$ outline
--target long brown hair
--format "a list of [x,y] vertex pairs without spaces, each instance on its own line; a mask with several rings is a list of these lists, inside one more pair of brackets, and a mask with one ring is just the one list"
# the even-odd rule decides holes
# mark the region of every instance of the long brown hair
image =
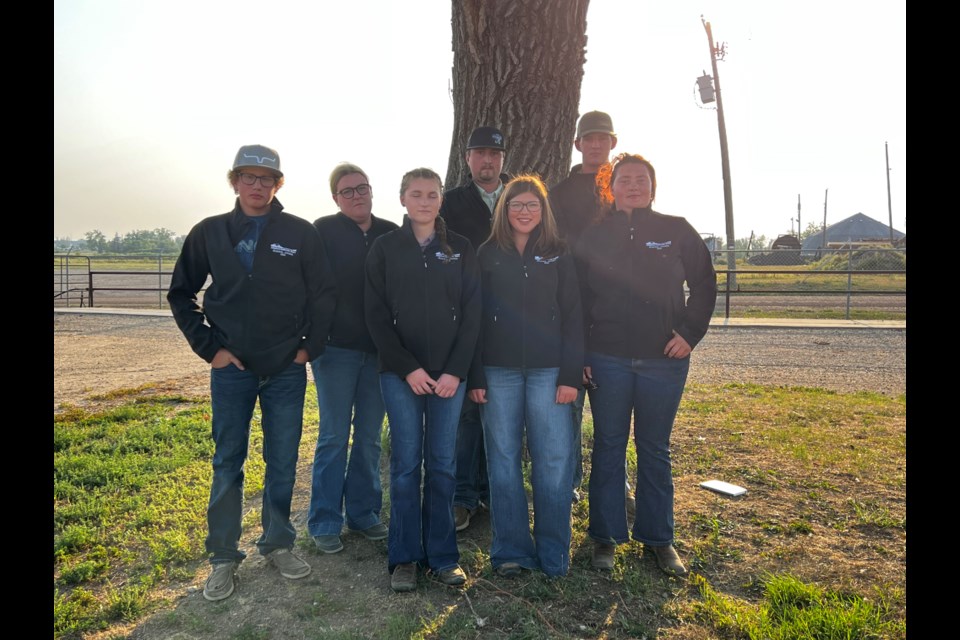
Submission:
[[506,184],[494,210],[491,232],[487,242],[493,242],[502,249],[507,250],[514,247],[514,231],[509,222],[508,211],[510,200],[521,193],[533,193],[541,204],[540,234],[534,246],[536,253],[549,257],[560,254],[563,250],[564,244],[560,237],[556,221],[548,200],[546,187],[538,175],[531,174],[523,174],[516,177]]
[[655,169],[649,160],[638,154],[630,154],[625,152],[617,155],[611,162],[603,164],[598,171],[595,180],[603,212],[611,212],[616,204],[611,190],[620,166],[626,164],[641,164],[647,167],[651,180],[651,204],[655,198],[657,182]]
[[[438,185],[441,195],[443,191],[443,185],[440,176],[430,168],[421,167],[409,171],[403,175],[400,188],[400,195],[402,197],[414,179],[422,179],[435,180]],[[452,255],[453,251],[447,239],[447,227],[444,219],[438,215],[434,220],[435,232],[443,252],[448,257]]]

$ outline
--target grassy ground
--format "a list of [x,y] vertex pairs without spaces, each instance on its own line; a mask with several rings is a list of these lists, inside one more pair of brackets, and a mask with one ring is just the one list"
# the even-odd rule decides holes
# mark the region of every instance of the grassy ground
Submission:
[[[754,385],[693,386],[689,386],[678,417],[673,442],[678,549],[693,571],[686,581],[663,576],[638,542],[619,546],[615,570],[603,574],[589,568],[591,544],[586,537],[588,498],[574,505],[572,568],[569,577],[555,581],[533,573],[511,582],[492,576],[486,544],[461,540],[462,563],[472,577],[466,591],[422,589],[396,604],[367,611],[354,629],[337,629],[330,620],[360,605],[344,593],[317,591],[296,607],[304,638],[663,638],[701,640],[709,638],[906,638],[906,534],[905,397]],[[101,630],[100,637],[126,638],[119,628],[167,606],[159,593],[205,569],[202,546],[205,508],[210,477],[209,406],[207,399],[157,395],[139,389],[105,398],[103,411],[68,410],[54,418],[54,638],[79,638]],[[730,499],[699,488],[698,483],[715,477],[750,488],[745,496]],[[308,390],[302,455],[309,455],[316,438],[316,407]],[[247,496],[253,501],[262,485],[262,462],[254,452],[247,466]],[[229,638],[282,638],[261,627],[247,626],[233,631]],[[589,452],[593,427],[587,418],[584,427],[584,451]],[[255,426],[252,449],[260,448],[259,428]]]

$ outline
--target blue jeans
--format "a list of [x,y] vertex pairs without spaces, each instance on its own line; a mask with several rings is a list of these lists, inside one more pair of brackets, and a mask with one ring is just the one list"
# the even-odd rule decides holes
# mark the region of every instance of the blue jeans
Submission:
[[[573,489],[577,490],[581,487],[583,477],[582,434],[582,422],[586,391],[580,388],[576,399],[571,405],[573,413],[576,449],[573,485]],[[625,498],[630,495],[631,490],[628,471],[625,459]]]
[[388,568],[391,573],[398,564],[416,563],[437,572],[457,567],[459,559],[453,513],[453,499],[455,487],[455,452],[457,425],[466,385],[462,382],[453,398],[442,398],[432,394],[419,396],[413,393],[406,381],[395,373],[385,372],[380,374],[380,382],[390,430],[390,491],[391,505],[388,541]]
[[247,455],[251,420],[256,402],[260,401],[263,437],[263,457],[266,464],[261,517],[263,533],[257,542],[258,551],[264,555],[280,548],[293,548],[296,532],[290,521],[291,500],[294,487],[302,427],[306,374],[305,364],[293,364],[274,376],[264,377],[231,365],[211,371],[212,435],[215,445],[213,460],[213,477],[207,513],[208,531],[205,546],[213,564],[243,560],[245,555],[238,547],[242,526],[244,467]]
[[572,417],[574,429],[575,448],[574,457],[574,472],[572,485],[574,490],[578,490],[582,484],[583,474],[582,435],[582,422],[586,391],[582,387],[578,392],[576,399],[571,404]]
[[[540,568],[546,575],[563,576],[568,572],[571,534],[571,507],[570,490],[573,474],[575,440],[570,406],[556,403],[558,368],[521,369],[485,366],[488,403],[481,405],[487,456],[492,533],[491,562],[495,568],[507,562],[514,562],[530,569]],[[532,466],[531,473],[534,513],[533,537],[531,531],[521,458],[525,431]]]
[[633,538],[646,544],[659,546],[673,543],[674,529],[673,503],[674,487],[671,472],[670,437],[689,369],[689,359],[627,359],[598,354],[589,354],[593,377],[599,388],[592,392],[591,403],[594,419],[594,443],[590,484],[590,518],[588,534],[598,542],[621,543],[628,541],[624,499],[623,469],[632,413],[635,419],[634,434],[637,453],[636,514],[632,532]]
[[487,501],[489,497],[486,457],[484,447],[484,438],[480,412],[477,404],[465,396],[457,429],[456,456],[456,487],[454,504],[474,511],[481,500]]
[[[381,448],[380,439],[385,411],[380,389],[376,353],[327,346],[323,354],[311,363],[317,391],[319,414],[319,432],[314,456],[308,528],[310,536],[339,535],[346,518],[346,526],[353,530],[365,530],[379,523],[382,504],[382,490],[379,471]],[[353,432],[351,446],[351,423]]]

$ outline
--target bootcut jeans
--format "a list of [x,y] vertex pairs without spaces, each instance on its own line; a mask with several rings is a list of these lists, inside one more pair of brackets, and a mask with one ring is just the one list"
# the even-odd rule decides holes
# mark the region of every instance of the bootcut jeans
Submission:
[[305,364],[292,363],[285,370],[273,376],[260,376],[248,370],[241,370],[232,364],[211,371],[212,436],[215,444],[213,460],[213,478],[207,512],[208,530],[205,546],[213,564],[244,560],[246,556],[239,548],[242,525],[244,467],[247,456],[252,415],[258,398],[260,403],[263,438],[263,457],[266,462],[261,516],[262,534],[256,544],[262,556],[281,548],[293,548],[297,533],[289,520],[302,428],[306,373]]
[[437,573],[458,566],[459,558],[453,512],[453,500],[455,488],[455,453],[457,426],[466,386],[462,381],[453,397],[444,398],[432,394],[416,395],[405,380],[396,374],[384,371],[379,377],[390,430],[390,517],[388,541],[388,569],[391,573],[398,564],[416,563]]
[[319,413],[319,431],[314,457],[308,527],[310,536],[339,535],[345,521],[348,528],[358,532],[379,524],[382,505],[382,489],[380,477],[381,434],[385,412],[380,388],[376,354],[357,350],[340,348],[327,345],[323,354],[311,362],[317,393]]
[[674,534],[674,487],[671,472],[670,437],[689,369],[689,359],[652,358],[648,359],[631,359],[591,353],[589,359],[597,389],[591,392],[591,404],[594,420],[594,443],[589,487],[590,501],[588,534],[595,540],[607,543],[622,543],[628,540],[626,516],[624,506],[625,494],[623,472],[632,414],[634,418],[634,435],[637,454],[636,515],[632,531],[632,538],[646,544],[657,546],[673,544]]
[[[511,561],[529,569],[539,569],[551,576],[564,576],[569,568],[571,529],[571,509],[570,488],[573,480],[575,456],[574,426],[570,406],[556,403],[558,368],[521,369],[498,367],[484,367],[487,382],[486,403],[479,406],[483,417],[489,485],[492,538],[490,555],[493,568]],[[523,473],[522,454],[525,434],[530,457],[534,518],[532,537]]]

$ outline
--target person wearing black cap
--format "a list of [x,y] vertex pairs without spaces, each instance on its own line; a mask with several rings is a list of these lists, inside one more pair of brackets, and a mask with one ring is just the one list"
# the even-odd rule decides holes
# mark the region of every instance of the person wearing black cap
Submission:
[[[205,546],[213,568],[202,593],[207,600],[220,601],[234,593],[237,568],[246,555],[238,548],[242,527],[244,470],[254,409],[258,399],[261,407],[265,471],[261,519],[263,532],[257,542],[258,551],[288,579],[300,579],[312,573],[310,565],[292,552],[297,533],[289,518],[301,436],[306,382],[306,363],[322,354],[336,306],[336,287],[320,237],[312,223],[285,212],[275,196],[284,181],[277,152],[262,145],[241,146],[227,178],[237,197],[233,211],[203,219],[188,233],[173,273],[167,298],[176,322],[196,354],[211,364],[212,436],[214,440],[213,477],[207,513],[208,529]],[[201,305],[197,296],[206,287]]]
[[[490,236],[494,208],[510,176],[502,173],[506,147],[504,134],[494,126],[480,126],[472,132],[467,143],[465,160],[470,170],[470,178],[462,185],[444,192],[440,214],[451,231],[467,237],[476,250]],[[480,504],[487,501],[488,486],[481,420],[478,405],[465,397],[457,437],[457,486],[454,501],[455,530],[462,531],[468,527],[472,516]]]

